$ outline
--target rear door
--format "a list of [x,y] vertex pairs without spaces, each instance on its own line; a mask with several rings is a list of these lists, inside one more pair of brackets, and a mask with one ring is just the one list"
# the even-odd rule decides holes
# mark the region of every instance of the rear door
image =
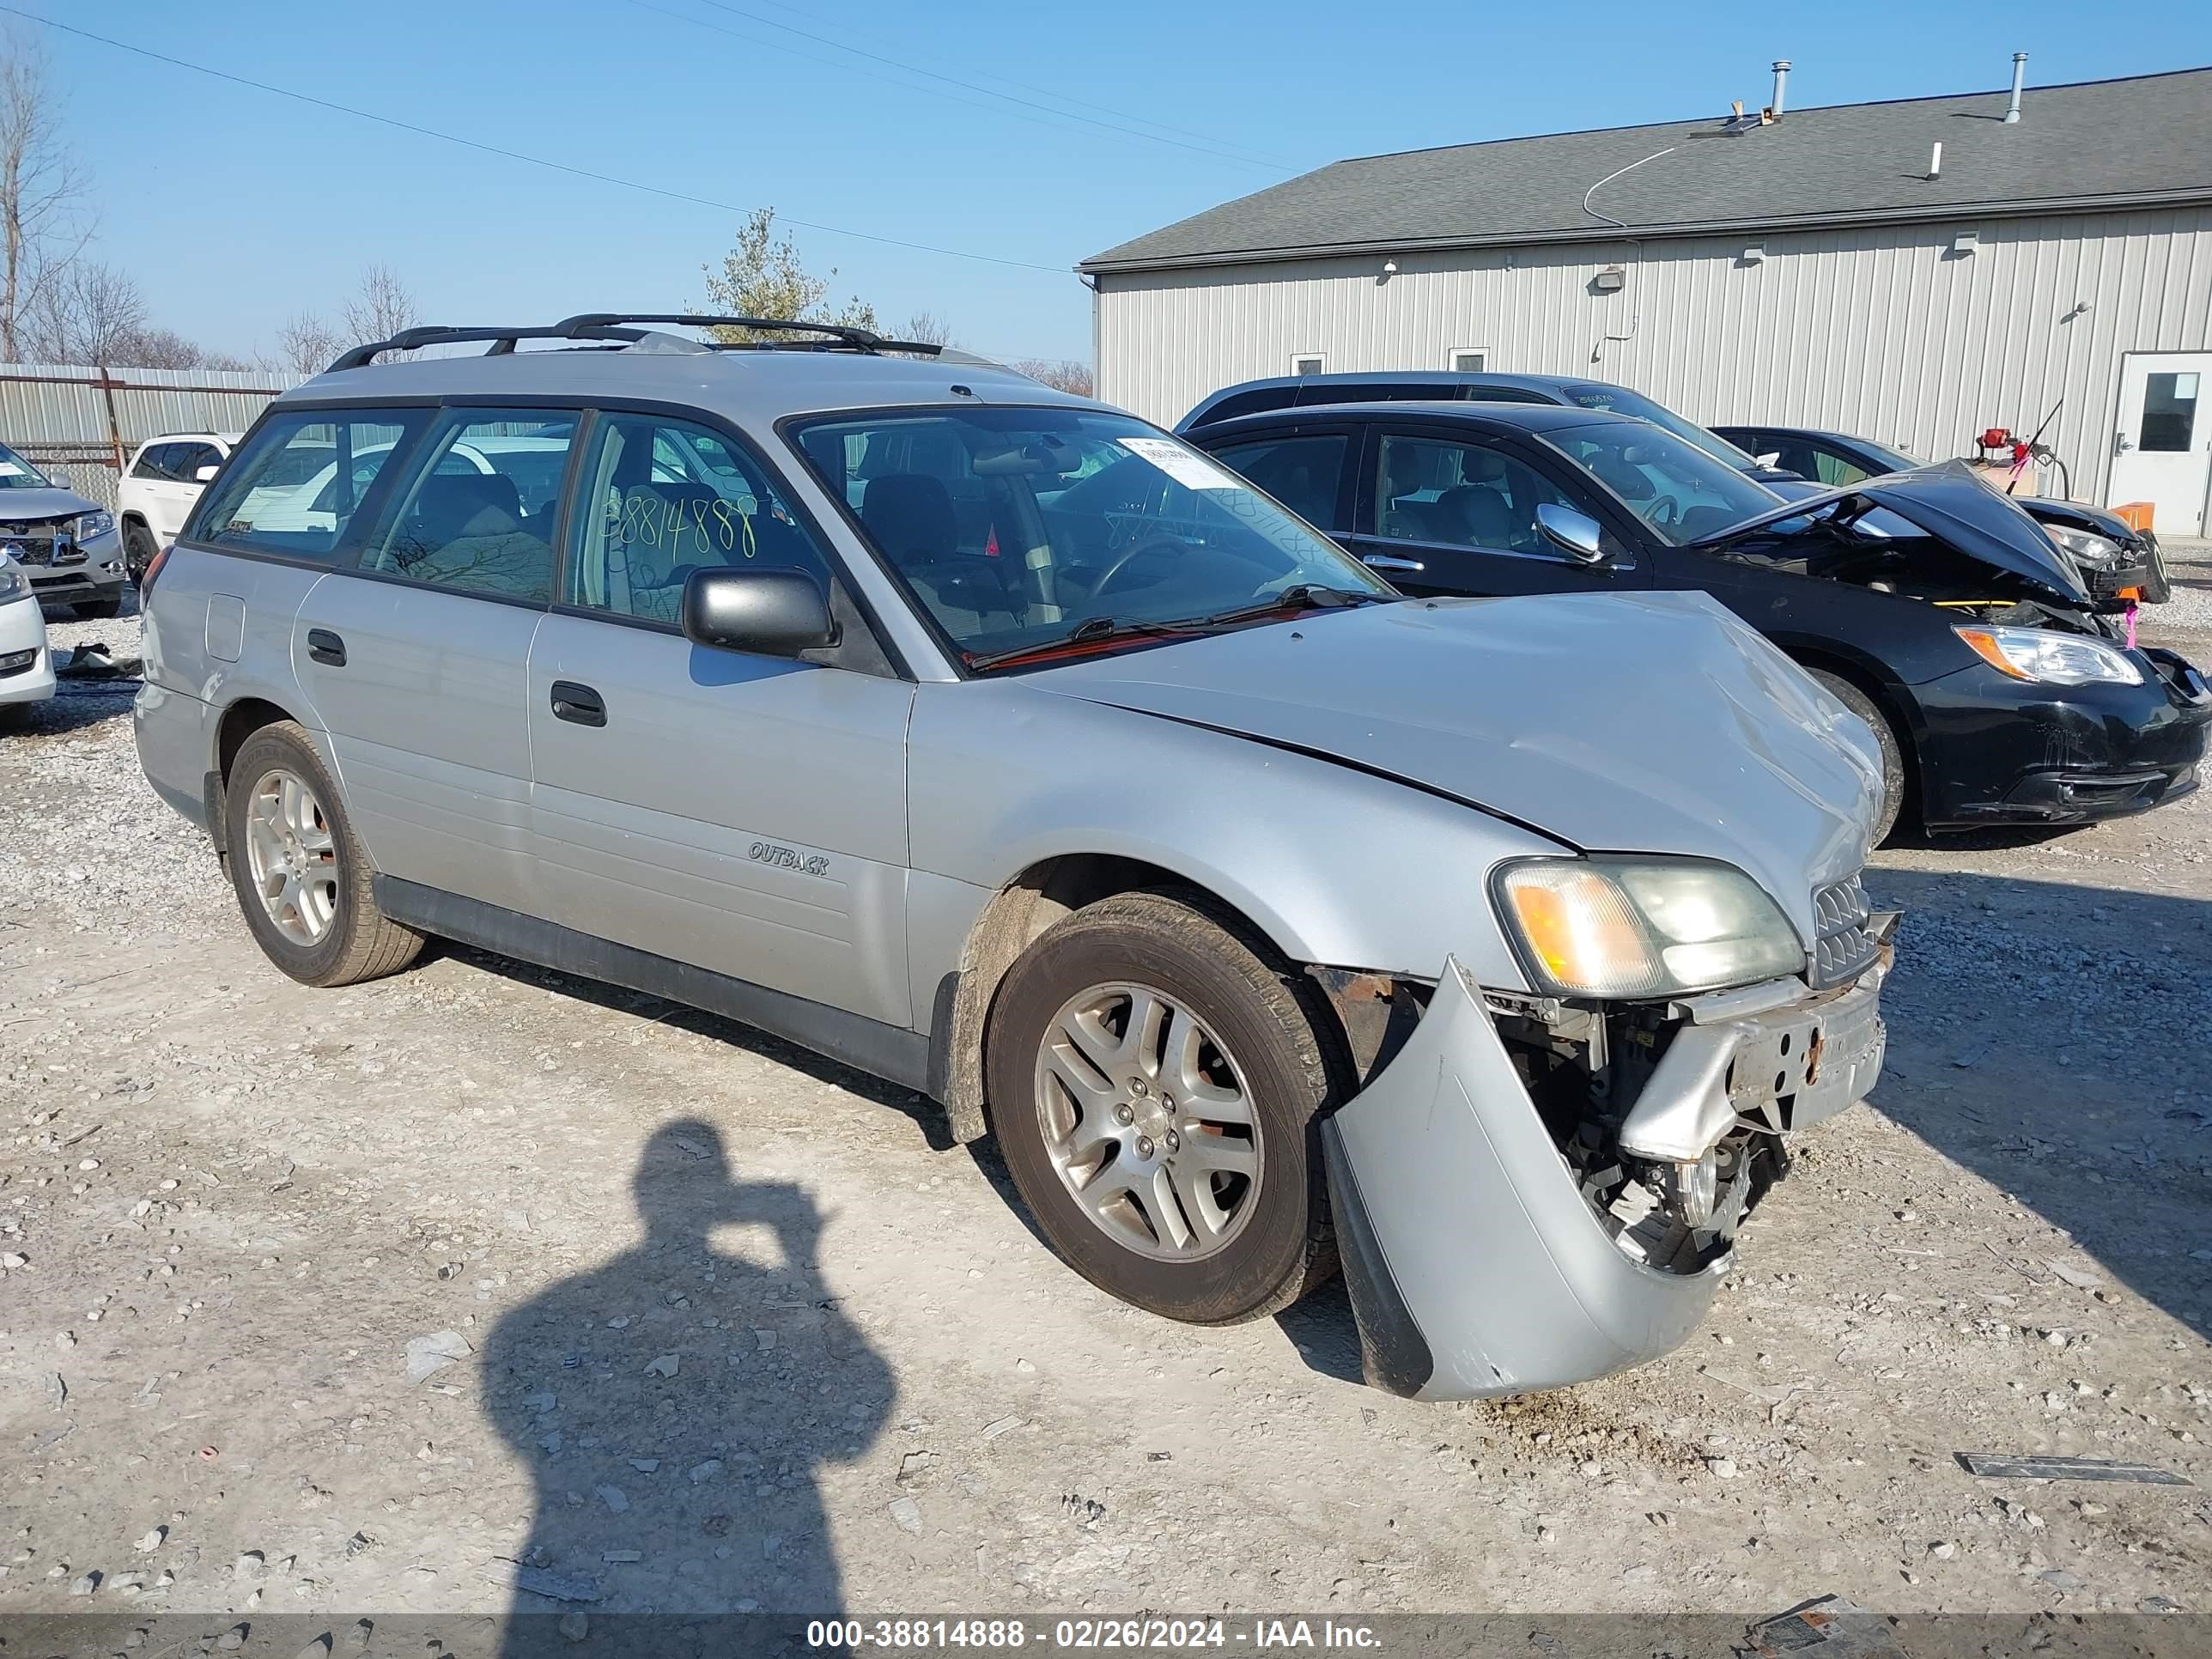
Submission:
[[387,875],[530,915],[544,914],[532,842],[530,738],[526,704],[531,644],[550,597],[554,558],[550,507],[532,513],[518,480],[475,462],[516,434],[571,443],[580,416],[569,409],[453,407],[439,412],[419,442],[395,441],[413,435],[366,427],[342,434],[345,465],[332,464],[298,488],[316,492],[312,510],[289,515],[316,519],[348,513],[351,481],[368,472],[374,520],[353,569],[327,575],[306,598],[295,624],[294,659],[328,727],[350,811],[377,868]]
[[1644,584],[1644,573],[1628,546],[1607,533],[1607,558],[1595,564],[1570,556],[1543,532],[1535,514],[1547,503],[1581,512],[1604,523],[1609,515],[1558,468],[1508,439],[1455,427],[1375,422],[1364,456],[1354,533],[1347,544],[1369,566],[1407,592],[1498,595],[1617,590]]
[[817,662],[694,647],[678,627],[684,583],[700,567],[793,568],[833,589],[834,572],[821,540],[756,454],[727,432],[657,414],[601,411],[580,465],[558,602],[537,634],[528,664],[527,720],[534,763],[534,814],[553,919],[579,932],[904,1028],[912,1023],[904,950],[907,846],[905,737],[914,688],[882,671],[863,619],[843,606],[844,639]]

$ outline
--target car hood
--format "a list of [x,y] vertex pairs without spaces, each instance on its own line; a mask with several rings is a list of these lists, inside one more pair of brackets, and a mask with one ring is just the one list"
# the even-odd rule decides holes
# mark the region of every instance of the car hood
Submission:
[[[1420,600],[1369,605],[1050,667],[1024,677],[1033,688],[1208,727],[1352,765],[1467,802],[1585,851],[1639,852],[1715,858],[1744,868],[1811,939],[1813,890],[1858,870],[1881,782],[1879,756],[1865,727],[1766,641],[1701,592]],[[1412,848],[1345,848],[1346,857],[1413,857]]]
[[64,517],[73,517],[99,510],[97,504],[71,491],[58,488],[0,489],[0,526],[21,522],[37,522]]
[[1774,526],[1795,520],[1831,502],[1863,503],[1863,511],[1887,510],[1943,542],[1959,553],[2020,579],[2044,596],[2073,608],[2090,604],[2090,594],[2073,562],[2055,546],[2017,502],[1992,490],[1960,463],[1947,463],[1864,480],[1850,485],[1791,495],[1774,508],[1689,544],[1696,547],[1717,550]]

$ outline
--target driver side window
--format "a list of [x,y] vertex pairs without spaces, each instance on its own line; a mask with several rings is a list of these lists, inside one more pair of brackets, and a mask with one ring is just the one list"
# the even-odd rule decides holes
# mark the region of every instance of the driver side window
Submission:
[[1376,509],[1383,537],[1478,550],[1551,554],[1555,550],[1539,526],[1535,514],[1540,505],[1576,506],[1563,492],[1526,464],[1485,445],[1415,436],[1384,434],[1379,447]]

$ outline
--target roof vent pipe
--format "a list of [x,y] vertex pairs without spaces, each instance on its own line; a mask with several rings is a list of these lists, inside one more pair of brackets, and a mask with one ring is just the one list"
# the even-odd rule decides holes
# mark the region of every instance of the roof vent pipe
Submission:
[[1930,158],[1926,176],[1928,179],[1933,180],[1940,178],[1942,155],[1942,143],[1937,140],[1932,144]]
[[1774,76],[1773,88],[1769,112],[1771,118],[1778,119],[1784,112],[1787,77],[1792,64],[1789,59],[1773,61],[1772,69]]
[[2013,54],[2013,77],[2009,105],[2003,119],[2004,124],[2012,125],[2020,123],[2026,64],[2029,55],[2025,52],[2017,52]]

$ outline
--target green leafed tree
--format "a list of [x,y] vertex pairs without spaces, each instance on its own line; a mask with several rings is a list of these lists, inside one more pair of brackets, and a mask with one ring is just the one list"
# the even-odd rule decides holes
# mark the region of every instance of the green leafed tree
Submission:
[[[720,314],[822,322],[878,330],[878,320],[872,307],[855,295],[833,311],[825,305],[836,270],[817,277],[806,270],[790,236],[775,231],[773,208],[758,208],[739,225],[734,246],[723,258],[720,271],[704,266],[709,308]],[[713,331],[720,340],[734,343],[770,337],[758,331],[724,326]]]

